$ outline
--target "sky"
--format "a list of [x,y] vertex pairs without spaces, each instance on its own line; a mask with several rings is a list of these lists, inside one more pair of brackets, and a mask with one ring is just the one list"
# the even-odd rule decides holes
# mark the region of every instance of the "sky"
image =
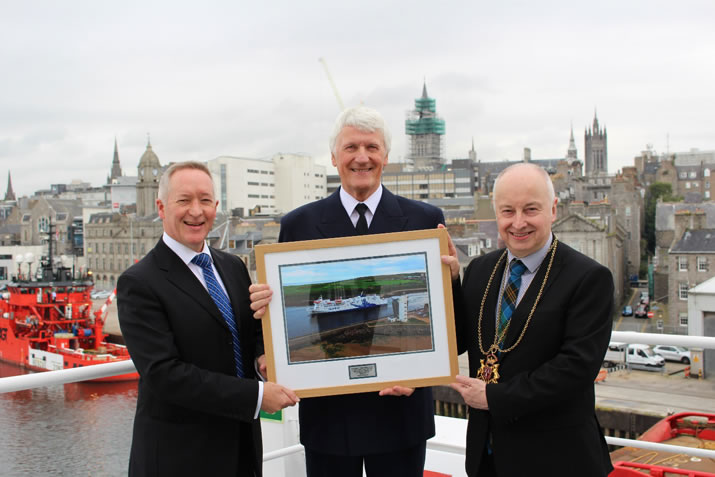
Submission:
[[572,124],[580,159],[584,153],[584,132],[597,113],[600,125],[607,127],[609,172],[616,172],[649,146],[658,153],[715,149],[715,28],[715,3],[711,1],[611,0],[588,1],[560,0],[487,2],[474,0],[325,2],[312,0],[257,2],[225,1],[23,1],[0,0],[0,198],[4,196],[8,170],[18,197],[55,184],[80,180],[99,187],[110,173],[115,137],[124,175],[134,175],[148,138],[161,163],[189,160],[206,161],[222,155],[267,159],[278,152],[311,154],[333,174],[327,140],[340,107],[320,58],[324,58],[343,104],[372,106],[384,115],[394,137],[389,161],[401,162],[408,152],[403,122],[425,84],[446,124],[445,158],[466,158],[473,142],[479,161],[519,160],[528,146],[534,159],[565,157]]
[[369,276],[376,276],[426,272],[426,258],[424,252],[415,254],[390,256],[364,259],[351,259],[350,267],[346,267],[346,261],[324,262],[312,264],[298,264],[280,267],[281,283],[285,286],[326,283]]

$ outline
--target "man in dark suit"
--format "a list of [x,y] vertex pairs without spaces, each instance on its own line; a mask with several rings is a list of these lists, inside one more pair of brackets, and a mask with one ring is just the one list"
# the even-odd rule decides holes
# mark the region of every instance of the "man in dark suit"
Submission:
[[250,284],[248,272],[239,258],[209,247],[205,241],[215,219],[217,204],[210,172],[203,163],[188,162],[171,165],[161,178],[157,202],[159,214],[163,221],[164,234],[152,251],[120,276],[117,287],[119,320],[123,336],[140,377],[129,468],[129,476],[262,476],[262,447],[260,422],[257,418],[260,408],[270,412],[295,404],[298,396],[278,384],[259,381],[254,366],[256,358],[265,368],[261,330],[252,317],[247,290]]
[[[515,477],[530,475],[605,477],[612,468],[605,440],[595,415],[594,380],[600,368],[611,333],[613,305],[613,279],[608,269],[561,242],[550,231],[556,216],[556,201],[550,177],[541,167],[521,162],[504,170],[495,181],[493,200],[500,237],[507,247],[473,260],[465,271],[461,291],[455,286],[455,315],[459,353],[469,351],[470,377],[458,376],[452,387],[461,393],[469,407],[469,421],[467,433],[466,469],[469,476],[490,477]],[[453,280],[459,277],[459,266],[454,255],[442,259],[451,266]]]
[[[368,476],[421,477],[423,473],[427,440],[434,435],[433,396],[429,388],[412,389],[397,386],[380,392],[302,399],[299,409],[300,437],[306,451],[307,477],[361,477],[364,464]],[[337,168],[341,182],[340,189],[327,198],[297,208],[282,219],[279,241],[284,242],[414,230],[434,228],[445,221],[441,209],[395,195],[381,185],[381,174],[390,150],[390,136],[382,117],[377,111],[364,107],[346,109],[337,119],[330,142],[333,165]],[[262,317],[271,295],[267,285],[251,285],[252,309],[257,310],[256,317]]]

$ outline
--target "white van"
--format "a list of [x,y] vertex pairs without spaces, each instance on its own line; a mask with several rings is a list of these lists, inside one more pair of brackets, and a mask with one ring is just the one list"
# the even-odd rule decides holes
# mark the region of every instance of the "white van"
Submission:
[[655,354],[649,345],[641,344],[632,344],[628,345],[625,343],[615,342],[611,342],[604,357],[604,366],[609,367],[614,366],[620,363],[625,363],[630,367],[637,369],[642,369],[659,371],[663,369],[665,362],[664,358]]

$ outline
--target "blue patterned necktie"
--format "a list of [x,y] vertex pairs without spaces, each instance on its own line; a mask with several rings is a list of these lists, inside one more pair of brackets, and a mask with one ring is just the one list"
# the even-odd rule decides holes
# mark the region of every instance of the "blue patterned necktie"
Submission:
[[518,294],[521,283],[521,277],[527,268],[520,260],[513,260],[510,269],[510,274],[502,296],[501,311],[499,318],[498,334],[500,347],[503,342],[506,334],[506,330],[517,303]]
[[211,259],[208,254],[202,253],[194,256],[191,262],[201,267],[208,291],[211,297],[217,306],[225,320],[231,332],[232,338],[235,364],[237,372],[237,376],[243,377],[243,371],[241,355],[239,335],[230,300],[221,287],[214,274],[211,264]]

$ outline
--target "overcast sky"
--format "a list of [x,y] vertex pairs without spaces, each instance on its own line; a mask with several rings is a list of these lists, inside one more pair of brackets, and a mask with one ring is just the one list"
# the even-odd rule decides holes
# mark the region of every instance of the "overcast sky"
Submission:
[[115,136],[124,175],[134,175],[149,134],[161,164],[191,159],[205,161],[221,155],[266,158],[278,152],[307,153],[329,166],[327,137],[340,108],[319,58],[324,57],[345,105],[364,104],[382,111],[394,135],[391,161],[401,161],[406,154],[405,116],[420,95],[424,79],[446,125],[446,158],[465,158],[473,140],[480,161],[520,160],[524,147],[531,147],[533,159],[565,157],[572,122],[579,156],[584,156],[583,130],[592,123],[595,110],[608,131],[609,170],[615,173],[649,144],[658,152],[715,149],[715,1],[632,0],[565,1],[376,1],[346,2],[273,0],[268,2],[214,1],[0,1],[0,199],[4,194],[8,169],[18,196],[77,178],[100,186],[110,171]]

